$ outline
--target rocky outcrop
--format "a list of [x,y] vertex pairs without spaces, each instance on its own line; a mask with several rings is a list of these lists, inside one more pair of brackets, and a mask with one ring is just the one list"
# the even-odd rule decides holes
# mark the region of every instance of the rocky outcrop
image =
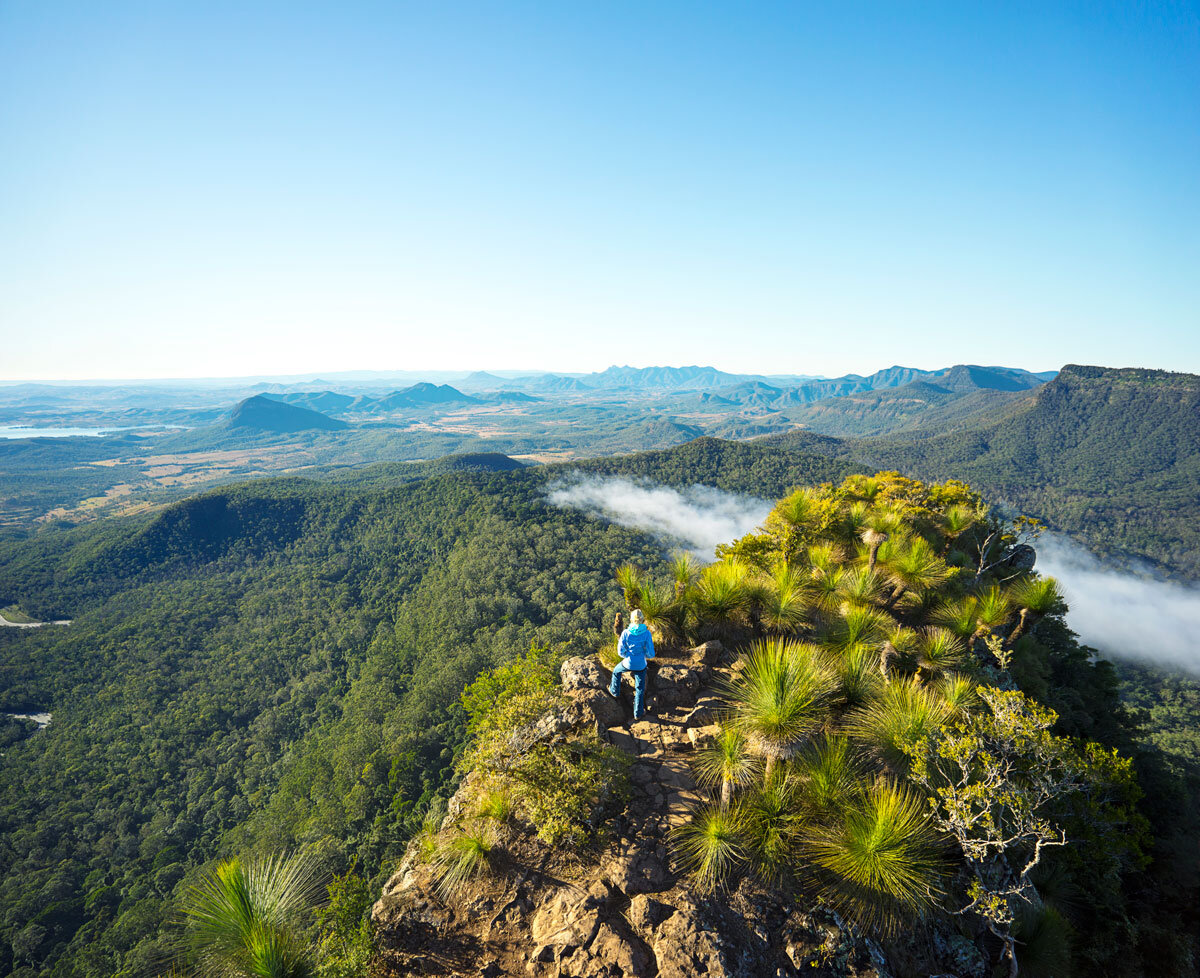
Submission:
[[[620,703],[603,691],[611,675],[594,656],[570,659],[562,665],[562,689],[570,701],[561,714],[545,719],[546,736],[560,736],[564,730],[592,728],[631,756],[629,802],[622,813],[599,827],[593,844],[577,852],[542,844],[531,826],[517,826],[505,837],[495,874],[479,879],[460,895],[445,902],[435,892],[428,867],[419,864],[414,849],[388,883],[372,914],[378,937],[377,969],[383,975],[480,976],[520,975],[535,978],[751,978],[807,975],[890,978],[881,949],[827,909],[797,910],[795,895],[744,878],[732,892],[698,894],[673,861],[669,834],[708,798],[694,781],[689,761],[698,743],[715,731],[722,704],[712,687],[732,674],[721,644],[712,642],[654,662],[650,683],[650,715],[638,723],[631,720],[628,686]],[[448,808],[460,812],[473,787],[469,777]]]

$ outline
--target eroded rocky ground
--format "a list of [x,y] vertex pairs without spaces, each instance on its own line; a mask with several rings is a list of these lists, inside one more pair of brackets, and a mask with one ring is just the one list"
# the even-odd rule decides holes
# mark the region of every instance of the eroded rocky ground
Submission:
[[[600,734],[631,755],[631,797],[623,812],[598,827],[593,845],[573,851],[540,843],[531,825],[510,829],[494,875],[478,880],[449,901],[437,896],[430,868],[420,863],[413,847],[373,910],[380,948],[375,965],[381,975],[482,976],[685,978],[704,976],[851,976],[889,978],[882,950],[823,906],[804,910],[786,893],[743,879],[733,891],[708,896],[697,892],[672,859],[670,831],[708,798],[693,780],[690,764],[697,743],[712,732],[721,701],[713,687],[736,667],[719,643],[713,642],[658,660],[652,680],[651,711],[643,721],[632,722],[628,690],[620,705],[602,692],[609,675],[595,657],[569,659],[562,667],[563,688],[572,706],[553,722],[556,729],[594,725]],[[464,807],[469,780],[451,803],[451,814]]]

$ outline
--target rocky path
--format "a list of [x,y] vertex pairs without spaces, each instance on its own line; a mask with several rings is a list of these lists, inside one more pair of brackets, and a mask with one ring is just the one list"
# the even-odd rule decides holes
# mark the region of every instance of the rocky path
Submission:
[[[385,977],[414,975],[492,978],[510,974],[535,978],[790,978],[797,975],[886,977],[878,950],[848,929],[830,911],[796,912],[794,899],[764,889],[748,877],[720,896],[696,893],[672,859],[671,829],[684,823],[709,797],[694,781],[690,762],[699,743],[715,731],[722,702],[713,687],[732,675],[732,659],[717,642],[657,659],[646,718],[633,722],[629,683],[617,703],[604,691],[609,675],[594,656],[567,660],[562,669],[563,690],[572,704],[552,729],[589,727],[632,756],[630,798],[623,811],[595,829],[601,844],[573,855],[540,842],[530,829],[507,841],[510,870],[446,901],[437,895],[428,866],[420,864],[412,847],[372,912],[380,944],[375,966]],[[471,789],[467,783],[450,803],[450,812],[465,810]]]

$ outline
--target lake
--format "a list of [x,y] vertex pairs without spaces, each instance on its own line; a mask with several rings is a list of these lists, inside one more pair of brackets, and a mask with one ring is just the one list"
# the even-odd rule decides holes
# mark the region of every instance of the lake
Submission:
[[63,427],[47,428],[16,426],[0,426],[0,439],[18,439],[42,437],[94,437],[117,432],[150,428],[168,428],[177,429],[181,426],[161,425],[143,425],[137,426],[92,428],[74,427]]

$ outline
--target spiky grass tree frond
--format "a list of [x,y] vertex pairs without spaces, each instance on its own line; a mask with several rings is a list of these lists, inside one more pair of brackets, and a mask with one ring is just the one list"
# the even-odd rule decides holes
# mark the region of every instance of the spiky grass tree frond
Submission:
[[647,582],[643,582],[634,590],[632,607],[642,611],[647,626],[656,642],[663,644],[674,642],[682,635],[683,627],[682,609],[672,594]]
[[841,537],[848,543],[852,543],[860,539],[863,531],[868,528],[871,519],[872,507],[864,501],[856,501],[845,509],[842,515],[839,528]]
[[1008,639],[1010,649],[1038,620],[1048,615],[1066,613],[1067,606],[1058,582],[1053,577],[1025,577],[1013,585],[1008,592],[1012,604],[1019,609],[1019,619]]
[[696,753],[693,763],[697,781],[704,786],[719,791],[720,806],[725,810],[731,804],[735,791],[757,781],[761,776],[761,763],[750,751],[745,738],[741,732],[731,727],[723,727],[717,736],[703,743]]
[[843,710],[862,706],[874,699],[883,683],[883,677],[880,668],[880,652],[874,644],[856,643],[830,658],[837,682],[837,699]]
[[778,502],[766,519],[765,528],[779,544],[786,559],[793,560],[800,555],[811,540],[823,532],[833,515],[833,502],[822,496],[819,491],[811,488],[801,488]]
[[846,478],[842,484],[842,488],[848,497],[852,499],[869,503],[873,503],[883,488],[883,484],[875,477],[861,474],[856,474]]
[[822,542],[811,545],[807,549],[808,561],[812,570],[813,576],[828,576],[841,567],[844,557],[842,550],[832,542]]
[[977,627],[978,597],[969,595],[957,600],[946,602],[935,609],[931,616],[934,622],[947,628],[957,636],[964,639],[969,639],[974,635]]
[[841,591],[843,580],[849,571],[845,568],[837,565],[831,565],[828,570],[814,574],[811,587],[811,592],[813,604],[816,609],[826,615],[834,614],[844,601]]
[[760,591],[759,602],[762,623],[769,631],[787,635],[794,634],[807,624],[810,595],[808,578],[800,571],[783,562],[778,562]]
[[423,815],[421,825],[416,834],[418,856],[422,862],[429,862],[436,853],[437,845],[437,837],[446,814],[446,801],[439,797],[433,800]]
[[685,551],[678,551],[673,554],[669,567],[676,600],[682,600],[688,590],[695,582],[700,572],[701,566],[693,554]]
[[461,890],[470,880],[491,871],[496,841],[496,832],[493,825],[486,823],[478,823],[473,825],[459,827],[451,836],[440,843],[434,858],[436,877],[436,890],[443,900],[448,899]]
[[896,624],[895,620],[881,610],[870,607],[859,607],[846,604],[841,608],[839,616],[832,620],[827,631],[827,639],[831,647],[841,651],[860,643],[879,644]]
[[845,727],[849,734],[868,748],[881,760],[895,771],[907,770],[908,760],[902,745],[918,740],[942,726],[950,717],[950,707],[936,694],[910,679],[886,684],[875,701],[850,713],[846,718]]
[[303,916],[322,899],[324,881],[314,860],[299,853],[289,856],[281,855],[244,863],[238,858],[221,863],[191,888],[184,900],[183,911],[186,921],[185,952],[197,974],[210,978],[232,975],[261,976],[265,978],[306,978],[313,974],[313,965],[302,937]]
[[951,718],[958,717],[975,706],[978,702],[978,696],[976,692],[977,683],[968,677],[958,673],[948,673],[940,678],[932,687],[950,710]]
[[810,645],[779,640],[772,642],[759,642],[751,647],[740,675],[731,685],[729,693],[733,709],[732,723],[744,736],[751,749],[766,759],[765,777],[769,779],[774,764],[791,756],[825,723],[836,684],[821,651]]
[[883,577],[868,567],[857,567],[840,576],[838,583],[838,591],[843,601],[856,608],[869,608],[882,603],[885,596]]
[[886,607],[894,607],[906,593],[918,595],[937,588],[947,580],[950,572],[946,564],[923,537],[917,536],[910,540],[904,550],[888,561],[885,569],[891,588]]
[[879,658],[879,669],[885,680],[889,682],[895,670],[911,674],[916,668],[916,656],[919,649],[919,637],[917,631],[906,626],[897,625],[889,629],[880,645]]
[[933,626],[923,630],[920,636],[918,662],[921,673],[927,678],[934,678],[959,666],[966,652],[966,643],[947,628]]
[[642,570],[629,562],[618,567],[615,572],[614,577],[618,585],[622,588],[624,601],[627,609],[632,609],[634,597],[644,581]]
[[809,828],[803,835],[803,852],[816,868],[815,879],[826,899],[856,919],[864,928],[889,934],[903,922],[935,907],[945,873],[941,841],[929,821],[927,807],[916,793],[895,783],[881,782],[871,786],[831,824]]
[[794,860],[803,822],[800,782],[780,766],[761,786],[744,797],[740,805],[741,823],[748,857],[756,870],[766,879],[774,879]]
[[1009,589],[1009,594],[1012,604],[1016,607],[1026,609],[1040,616],[1065,612],[1067,608],[1059,582],[1054,577],[1027,576],[1014,583]]
[[700,890],[710,892],[729,881],[745,862],[746,854],[739,807],[735,805],[725,809],[715,805],[701,809],[687,822],[672,832],[673,847],[685,871],[691,874]]
[[861,763],[849,739],[843,736],[826,736],[813,743],[801,754],[791,762],[791,769],[800,786],[800,796],[803,807],[811,815],[821,818],[840,811],[857,798],[863,791]]
[[1010,620],[1012,613],[1011,601],[1007,593],[996,584],[984,590],[979,596],[976,611],[977,626],[976,631],[977,636],[993,632],[1002,627]]
[[704,569],[691,593],[693,609],[697,617],[703,625],[718,632],[727,632],[748,621],[754,594],[751,584],[751,573],[747,565],[735,560],[727,560],[710,565]]
[[975,508],[959,504],[948,508],[942,515],[939,528],[945,540],[943,553],[948,551],[953,542],[976,525],[982,517],[979,511]]

